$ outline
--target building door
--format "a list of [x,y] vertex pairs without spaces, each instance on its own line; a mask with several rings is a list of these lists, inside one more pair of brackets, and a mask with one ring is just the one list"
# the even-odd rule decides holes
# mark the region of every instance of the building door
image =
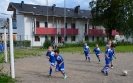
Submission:
[[58,43],[61,43],[62,39],[59,35],[58,39]]
[[55,41],[55,37],[51,36],[51,41]]

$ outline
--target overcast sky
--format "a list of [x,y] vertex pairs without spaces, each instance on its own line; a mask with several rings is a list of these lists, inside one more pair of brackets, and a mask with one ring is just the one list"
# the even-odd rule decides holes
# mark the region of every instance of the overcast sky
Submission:
[[[74,8],[75,6],[80,5],[81,9],[85,9],[88,10],[89,8],[89,2],[92,0],[66,0],[66,7],[70,8]],[[0,0],[0,13],[1,13],[13,14],[11,12],[7,12],[7,8],[9,4],[9,2],[13,2],[20,3],[22,0],[4,0]],[[23,0],[25,2],[24,3],[30,4],[45,5],[46,5],[46,0]],[[61,7],[65,6],[64,5],[64,0],[48,0],[49,7],[50,6],[54,4],[56,4],[56,6]],[[0,15],[1,17],[1,14]]]

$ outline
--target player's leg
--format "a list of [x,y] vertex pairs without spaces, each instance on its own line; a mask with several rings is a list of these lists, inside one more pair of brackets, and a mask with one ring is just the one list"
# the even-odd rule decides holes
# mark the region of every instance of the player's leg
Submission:
[[108,76],[108,72],[109,68],[110,60],[106,60],[106,69],[105,67],[106,72],[106,76]]
[[55,71],[58,72],[59,70],[59,65],[56,65]]
[[101,60],[100,59],[100,55],[96,55],[99,61],[99,64]]
[[61,73],[63,74],[65,80],[67,77],[67,76],[64,70],[64,65],[62,63],[62,66],[60,68]]
[[108,76],[109,64],[107,64],[106,67],[106,76]]
[[89,63],[90,61],[90,54],[88,52],[87,56]]
[[111,62],[111,68],[113,68],[113,63],[114,57],[112,55]]
[[85,54],[85,59],[87,62],[87,57],[88,59],[86,52]]
[[52,72],[52,67],[55,67],[55,63],[50,63],[50,68],[48,77],[49,76],[51,76]]

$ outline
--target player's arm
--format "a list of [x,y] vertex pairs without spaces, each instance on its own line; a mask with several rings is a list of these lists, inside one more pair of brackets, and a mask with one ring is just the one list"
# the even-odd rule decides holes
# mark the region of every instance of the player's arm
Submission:
[[108,51],[105,52],[105,57],[109,59],[108,55]]
[[50,54],[46,53],[46,58],[49,59],[50,59],[49,55]]
[[113,55],[116,60],[115,52],[115,50]]
[[58,65],[61,66],[62,64],[63,62],[64,64],[64,60],[65,59],[61,58],[61,63]]

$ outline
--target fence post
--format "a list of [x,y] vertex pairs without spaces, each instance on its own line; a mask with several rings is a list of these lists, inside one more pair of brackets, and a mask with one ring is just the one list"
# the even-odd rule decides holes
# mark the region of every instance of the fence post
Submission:
[[5,58],[5,62],[7,62],[7,47],[6,34],[6,26],[4,29],[4,52]]
[[15,74],[14,63],[14,54],[13,41],[13,36],[12,29],[13,31],[12,22],[12,18],[10,16],[9,21],[9,25],[10,39],[10,57],[11,71],[11,77],[14,78],[15,78]]

